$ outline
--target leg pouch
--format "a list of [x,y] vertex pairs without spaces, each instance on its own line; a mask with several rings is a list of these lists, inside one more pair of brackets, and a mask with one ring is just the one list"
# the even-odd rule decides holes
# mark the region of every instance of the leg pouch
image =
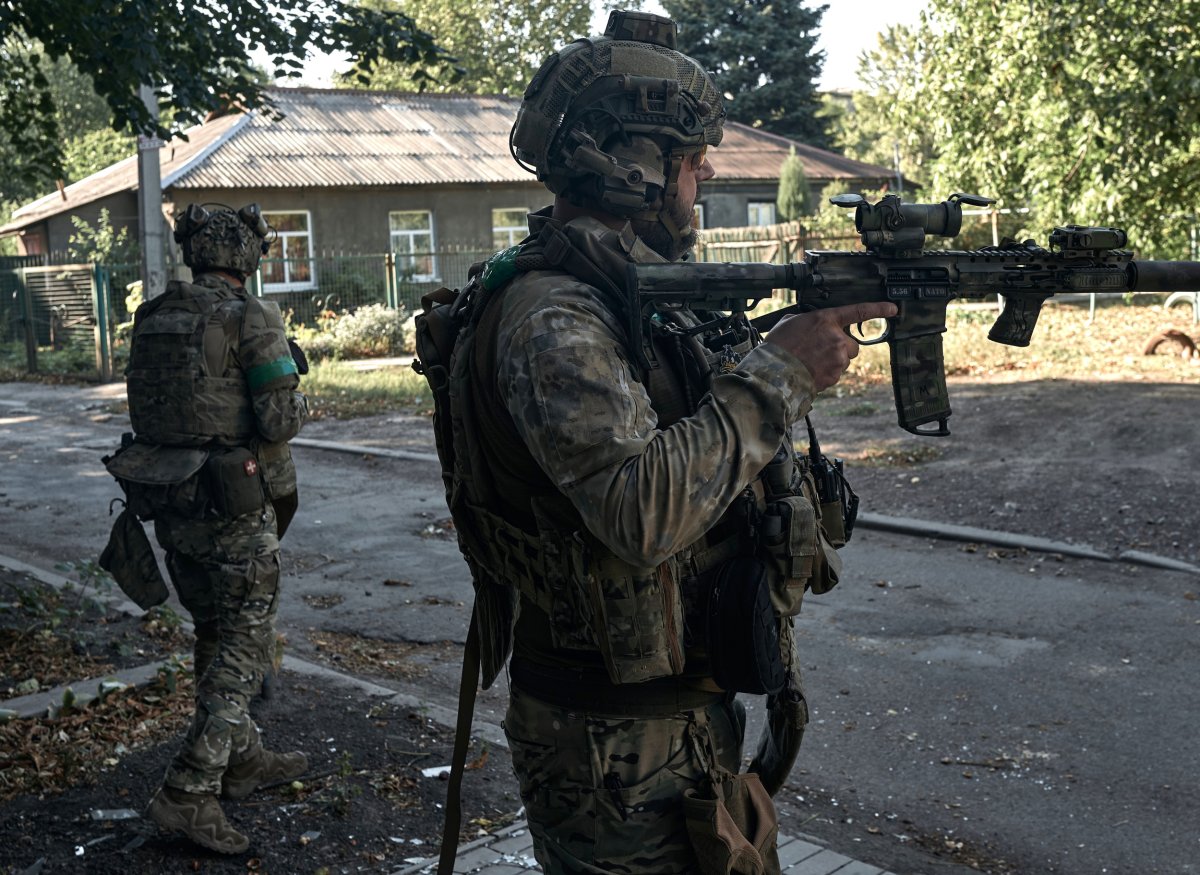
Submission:
[[773,803],[755,773],[741,773],[716,781],[706,781],[701,788],[684,791],[684,811],[687,830],[699,862],[702,875],[775,875],[781,872],[776,846],[778,829],[777,815]]

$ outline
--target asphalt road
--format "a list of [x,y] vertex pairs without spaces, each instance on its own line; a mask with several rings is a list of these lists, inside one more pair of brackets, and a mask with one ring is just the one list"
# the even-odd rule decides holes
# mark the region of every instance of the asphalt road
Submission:
[[[1200,579],[1179,572],[994,550],[863,531],[844,552],[847,575],[836,591],[808,601],[797,625],[813,719],[797,769],[779,799],[784,831],[817,835],[835,849],[898,872],[967,872],[946,857],[955,842],[964,845],[959,857],[1022,873],[1190,873],[1200,871],[1200,803],[1197,678],[1200,667]],[[279,624],[299,653],[311,653],[316,631],[337,631],[420,644],[431,671],[408,690],[428,701],[452,707],[457,690],[457,645],[464,638],[471,587],[455,544],[437,525],[446,518],[438,471],[418,461],[300,448],[297,452],[303,507],[284,544],[286,583]],[[98,461],[126,427],[124,417],[104,414],[120,386],[82,387],[0,384],[0,552],[42,567],[96,557],[108,536],[107,504],[120,493]],[[504,696],[502,685],[483,695],[476,719],[500,723]]]

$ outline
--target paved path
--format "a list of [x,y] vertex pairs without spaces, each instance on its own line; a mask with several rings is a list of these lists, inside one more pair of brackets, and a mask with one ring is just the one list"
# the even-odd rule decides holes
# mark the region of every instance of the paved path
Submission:
[[[523,873],[540,871],[533,855],[531,838],[524,822],[516,824],[480,840],[460,846],[454,871],[463,875],[474,872],[478,875],[519,875]],[[798,837],[781,835],[779,841],[779,854],[781,869],[791,875],[894,875],[874,866],[857,861],[823,847],[818,840],[810,836]],[[391,875],[415,875],[419,873],[433,873],[436,869],[436,858],[431,858],[395,872]]]

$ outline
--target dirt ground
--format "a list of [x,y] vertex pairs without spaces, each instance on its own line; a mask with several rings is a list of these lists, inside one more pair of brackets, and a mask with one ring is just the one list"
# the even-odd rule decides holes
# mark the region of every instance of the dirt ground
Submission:
[[[172,693],[154,685],[91,705],[57,721],[14,721],[0,726],[0,812],[0,874],[82,872],[97,875],[140,873],[323,873],[351,871],[392,872],[436,852],[441,833],[446,782],[422,771],[449,764],[454,732],[413,710],[400,708],[333,681],[284,672],[270,700],[257,699],[252,711],[269,745],[281,750],[302,749],[309,754],[310,768],[299,784],[268,788],[243,801],[223,804],[228,818],[252,840],[248,853],[225,857],[157,832],[153,824],[139,817],[119,817],[122,809],[140,813],[160,781],[190,714],[191,682],[184,674]],[[468,756],[463,809],[463,839],[512,823],[520,806],[506,758],[477,743]],[[97,624],[95,614],[73,632],[58,627],[54,634],[68,653],[79,640],[101,653],[125,638],[121,621]],[[27,674],[28,668],[1,652],[0,675]],[[18,583],[20,576],[0,568],[0,583]],[[19,779],[42,789],[21,792]]]

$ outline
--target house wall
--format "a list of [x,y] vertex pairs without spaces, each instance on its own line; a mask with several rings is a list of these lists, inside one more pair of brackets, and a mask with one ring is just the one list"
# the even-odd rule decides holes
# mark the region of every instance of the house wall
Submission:
[[[705,228],[741,227],[748,225],[749,205],[754,202],[775,203],[778,192],[778,180],[722,182],[719,177],[702,185],[700,202],[704,207]],[[846,179],[840,181],[846,192],[876,190],[887,184],[888,180],[882,179]],[[813,203],[817,203],[823,191],[833,180],[810,180]]]
[[313,252],[382,253],[390,249],[389,213],[393,211],[428,210],[433,212],[434,248],[461,246],[490,248],[492,238],[492,209],[538,209],[550,202],[550,194],[538,183],[532,181],[527,185],[473,185],[417,186],[389,189],[376,188],[221,190],[176,189],[169,194],[178,211],[189,202],[219,202],[238,207],[254,200],[267,212],[308,210],[309,214]]
[[109,222],[116,231],[126,227],[131,239],[136,239],[138,232],[138,212],[135,192],[121,192],[49,217],[43,223],[50,252],[55,253],[65,252],[68,248],[70,237],[76,233],[76,228],[70,217],[77,216],[96,228],[99,221],[101,211],[107,208],[109,215]]

